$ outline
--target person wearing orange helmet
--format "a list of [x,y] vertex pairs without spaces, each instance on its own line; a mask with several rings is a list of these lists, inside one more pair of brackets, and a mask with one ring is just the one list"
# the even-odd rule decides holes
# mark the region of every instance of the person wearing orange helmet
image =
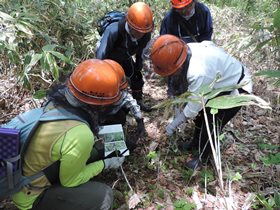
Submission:
[[[128,84],[124,71],[121,65],[115,61],[108,59],[103,60],[114,68],[113,69],[117,72],[117,73],[121,81],[121,87],[120,85],[121,95],[121,99],[117,102],[109,106],[110,111],[107,110],[103,115],[101,124],[125,124],[126,120],[126,116],[129,111],[131,114],[135,119],[137,123],[137,130],[136,135],[137,138],[145,136],[143,135],[146,133],[142,114],[139,106],[136,101],[132,96],[127,90]],[[136,142],[131,142],[130,141],[131,145],[136,146]],[[131,149],[133,148],[128,148]]]
[[201,3],[196,0],[171,0],[172,9],[166,14],[161,24],[160,35],[169,34],[175,35],[183,40],[187,43],[194,42],[201,42],[205,40],[210,40],[213,32],[213,27],[211,14],[209,8],[205,4]]
[[[143,87],[144,83],[143,78],[141,71],[142,67],[143,67],[142,52],[146,45],[151,39],[151,33],[153,29],[153,15],[151,10],[149,6],[143,2],[136,2],[130,6],[127,12],[126,17],[118,22],[111,23],[105,30],[100,40],[97,45],[96,58],[101,59],[111,59],[117,61],[123,68],[128,79],[130,87],[132,92],[132,96],[137,100],[137,102],[140,106],[141,110],[146,111],[151,111],[151,108],[143,102]],[[135,61],[133,58],[135,55]]]
[[[154,72],[164,77],[170,76],[176,81],[174,89],[178,90],[177,95],[180,95],[186,92],[194,93],[198,93],[202,86],[211,85],[212,89],[223,88],[239,84],[244,86],[240,89],[227,92],[222,92],[221,95],[227,95],[243,93],[251,93],[252,89],[252,80],[247,68],[243,66],[240,62],[210,41],[204,41],[200,43],[191,43],[187,44],[182,40],[175,36],[171,35],[163,35],[158,37],[152,45],[150,55],[152,61]],[[206,159],[211,152],[210,143],[209,145],[207,130],[202,109],[204,104],[196,102],[200,99],[194,94],[190,97],[191,100],[185,106],[183,110],[175,117],[171,123],[167,125],[166,130],[167,135],[172,135],[176,130],[178,126],[190,119],[194,119],[195,125],[195,129],[193,137],[190,142],[179,142],[179,148],[183,150],[189,150],[195,148],[202,152],[199,157],[196,157],[187,163],[187,167],[194,169],[201,163],[201,158]],[[222,129],[235,115],[239,111],[241,107],[233,107],[235,108],[221,109],[215,116],[215,122],[216,128]],[[207,117],[209,122],[210,130],[213,131],[213,119],[210,112],[210,108],[206,108]]]
[[48,95],[48,101],[44,106],[44,112],[51,110],[58,109],[60,114],[71,113],[71,118],[64,120],[54,120],[41,122],[31,138],[23,158],[23,171],[24,175],[29,176],[35,174],[55,162],[59,165],[48,176],[44,176],[34,180],[31,184],[12,196],[13,201],[19,209],[38,209],[42,210],[57,209],[66,209],[70,210],[83,209],[111,209],[113,201],[112,189],[105,184],[91,180],[104,170],[119,168],[124,161],[124,157],[115,157],[103,159],[89,159],[93,152],[98,131],[98,118],[103,107],[111,105],[118,102],[121,98],[121,93],[120,89],[121,83],[119,76],[109,64],[103,61],[95,59],[90,59],[79,63],[65,84],[53,86]]

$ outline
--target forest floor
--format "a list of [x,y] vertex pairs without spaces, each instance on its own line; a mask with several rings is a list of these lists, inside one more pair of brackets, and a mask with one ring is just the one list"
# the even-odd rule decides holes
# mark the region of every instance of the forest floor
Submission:
[[[280,184],[280,164],[269,164],[268,158],[279,151],[279,144],[280,110],[277,101],[280,93],[280,89],[271,86],[267,80],[261,77],[254,77],[254,93],[270,103],[272,110],[265,110],[254,106],[244,107],[230,123],[223,130],[225,138],[222,143],[222,162],[225,191],[219,189],[213,166],[209,164],[193,172],[185,169],[184,164],[193,154],[178,151],[171,142],[164,134],[164,129],[168,122],[168,115],[172,114],[172,110],[155,110],[150,113],[144,113],[147,136],[138,141],[138,146],[130,156],[126,158],[123,168],[131,187],[140,198],[141,202],[137,205],[136,209],[164,209],[168,210],[177,209],[191,209],[191,203],[195,203],[198,209],[226,209],[225,202],[229,209],[253,209],[255,202],[255,209],[262,209],[256,203],[256,194],[261,193],[267,198],[272,197],[275,191],[279,192]],[[232,9],[211,7],[214,23],[214,42],[239,59],[248,67],[253,74],[262,70],[274,69],[278,68],[275,59],[269,49],[263,51],[261,55],[252,52],[252,47],[243,47],[253,35],[249,20],[245,20],[243,16]],[[28,92],[19,88],[13,74],[8,70],[3,69],[0,73],[0,124],[19,113],[39,105],[31,97]],[[107,173],[103,172],[97,179],[103,180],[115,189],[116,195],[115,209],[128,209],[127,201],[131,195],[127,192],[131,191],[120,171]],[[147,80],[145,84],[145,100],[155,106],[166,99],[166,88],[163,80],[157,76]],[[184,139],[190,139],[193,131],[193,122],[189,120],[180,136]],[[135,123],[129,119],[125,131],[128,138],[133,138],[135,133]],[[0,204],[0,209],[12,210],[16,208],[7,200]]]

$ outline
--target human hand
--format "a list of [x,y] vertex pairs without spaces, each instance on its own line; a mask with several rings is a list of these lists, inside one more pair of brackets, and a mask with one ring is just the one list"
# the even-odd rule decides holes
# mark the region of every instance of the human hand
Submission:
[[187,119],[183,112],[181,112],[171,123],[167,125],[166,130],[166,134],[169,136],[171,136],[175,131],[178,126],[185,122],[186,122]]
[[111,158],[106,159],[102,160],[104,161],[104,169],[116,169],[120,167],[124,161],[125,157],[113,157]]
[[142,137],[144,136],[146,131],[145,128],[143,118],[135,120],[137,121],[137,136],[141,138]]
[[173,124],[174,121],[173,121],[167,125],[165,129],[166,131],[167,136],[169,136],[173,135],[174,131],[175,133],[176,128]]

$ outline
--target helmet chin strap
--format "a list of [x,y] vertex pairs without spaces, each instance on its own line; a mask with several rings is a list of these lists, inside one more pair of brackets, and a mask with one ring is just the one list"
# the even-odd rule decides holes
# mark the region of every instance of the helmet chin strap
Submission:
[[69,88],[66,88],[65,92],[65,96],[67,100],[69,103],[70,104],[74,107],[81,107],[85,106],[85,104],[77,99],[72,93]]

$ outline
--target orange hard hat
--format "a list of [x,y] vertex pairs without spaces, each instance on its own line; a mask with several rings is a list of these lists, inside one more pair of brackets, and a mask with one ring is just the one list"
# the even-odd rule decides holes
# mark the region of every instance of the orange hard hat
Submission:
[[130,27],[137,31],[141,32],[142,33],[147,33],[152,31],[153,27],[153,15],[151,10],[149,6],[143,2],[137,2],[133,4],[132,4],[128,10],[127,15],[127,21]]
[[114,69],[107,63],[101,60],[97,59],[90,59],[80,63],[75,69],[71,75],[67,84],[70,90],[77,99],[85,103],[93,105],[107,105],[112,104],[116,102],[120,99],[121,95],[120,90],[120,82],[119,77],[116,73]]
[[171,0],[172,7],[178,9],[182,8],[192,3],[194,1],[192,0]]
[[128,87],[128,83],[126,78],[125,73],[121,65],[117,62],[113,60],[109,59],[105,59],[104,61],[113,67],[113,68],[116,72],[119,77],[120,82],[121,80],[120,89],[122,90],[126,89]]
[[187,51],[188,47],[182,40],[177,37],[173,35],[166,34],[161,36],[157,38],[155,42],[153,43],[151,51],[151,59],[153,64],[154,72],[162,76],[168,76],[173,74],[182,66],[185,61],[187,57]]

